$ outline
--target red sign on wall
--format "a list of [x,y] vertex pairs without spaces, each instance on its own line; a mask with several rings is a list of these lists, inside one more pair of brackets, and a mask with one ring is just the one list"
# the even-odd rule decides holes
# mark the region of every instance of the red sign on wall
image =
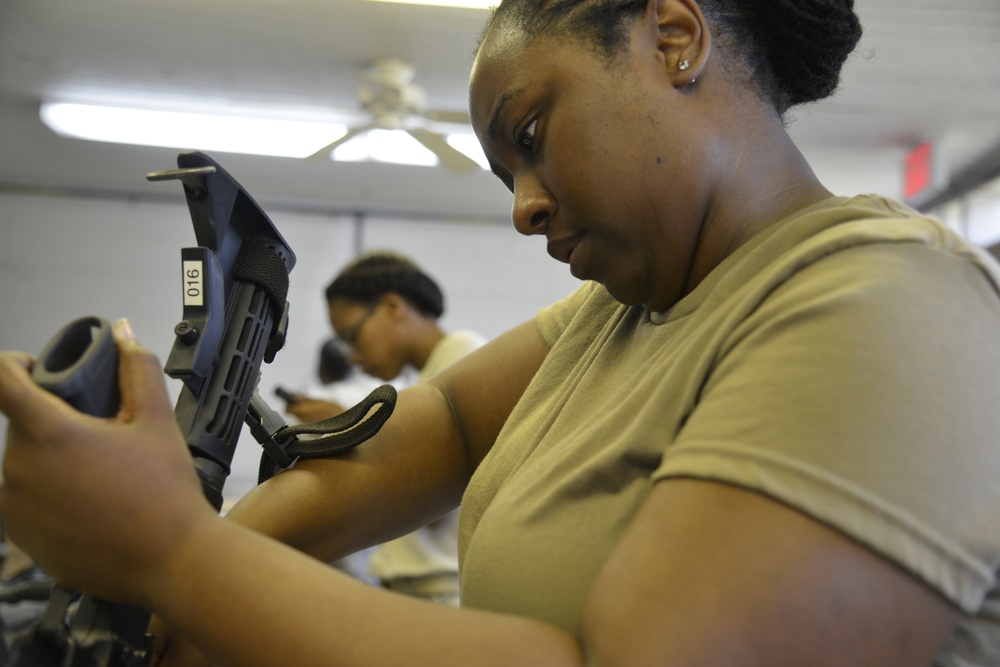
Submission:
[[922,142],[914,148],[906,155],[904,167],[903,194],[904,199],[912,199],[931,188],[934,180],[933,159],[933,145],[929,142]]

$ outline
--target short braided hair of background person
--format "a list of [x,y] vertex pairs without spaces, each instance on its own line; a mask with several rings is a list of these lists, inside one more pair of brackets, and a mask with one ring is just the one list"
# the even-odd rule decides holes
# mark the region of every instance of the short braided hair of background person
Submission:
[[349,263],[326,288],[326,298],[328,302],[340,297],[365,304],[372,304],[388,291],[397,293],[422,314],[435,319],[439,318],[444,312],[444,296],[438,284],[420,269],[418,265],[404,255],[386,250],[377,250],[362,254]]

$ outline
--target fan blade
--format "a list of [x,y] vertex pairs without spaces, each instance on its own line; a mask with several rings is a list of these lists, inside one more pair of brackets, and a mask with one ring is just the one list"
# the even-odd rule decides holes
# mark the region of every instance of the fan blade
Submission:
[[333,142],[325,146],[306,158],[306,159],[313,160],[324,157],[328,158],[334,149],[358,135],[374,127],[373,125],[366,125],[352,128],[344,135]]
[[479,164],[461,152],[451,146],[442,136],[423,128],[414,128],[405,130],[427,148],[437,155],[442,166],[454,173],[464,173],[480,169]]
[[442,122],[460,124],[471,124],[471,120],[468,112],[462,111],[428,110],[420,114],[431,120]]

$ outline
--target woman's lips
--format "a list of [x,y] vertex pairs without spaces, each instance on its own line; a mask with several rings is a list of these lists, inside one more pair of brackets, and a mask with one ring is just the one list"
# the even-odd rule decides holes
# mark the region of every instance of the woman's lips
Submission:
[[573,253],[582,238],[582,235],[575,235],[571,237],[550,240],[547,245],[548,254],[558,261],[569,264]]

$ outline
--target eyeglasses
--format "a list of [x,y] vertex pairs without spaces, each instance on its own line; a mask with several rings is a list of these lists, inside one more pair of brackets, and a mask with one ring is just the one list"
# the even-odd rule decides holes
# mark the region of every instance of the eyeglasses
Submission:
[[353,349],[355,345],[356,339],[360,329],[367,320],[373,315],[380,302],[375,302],[369,306],[363,315],[351,326],[338,335],[337,338]]

